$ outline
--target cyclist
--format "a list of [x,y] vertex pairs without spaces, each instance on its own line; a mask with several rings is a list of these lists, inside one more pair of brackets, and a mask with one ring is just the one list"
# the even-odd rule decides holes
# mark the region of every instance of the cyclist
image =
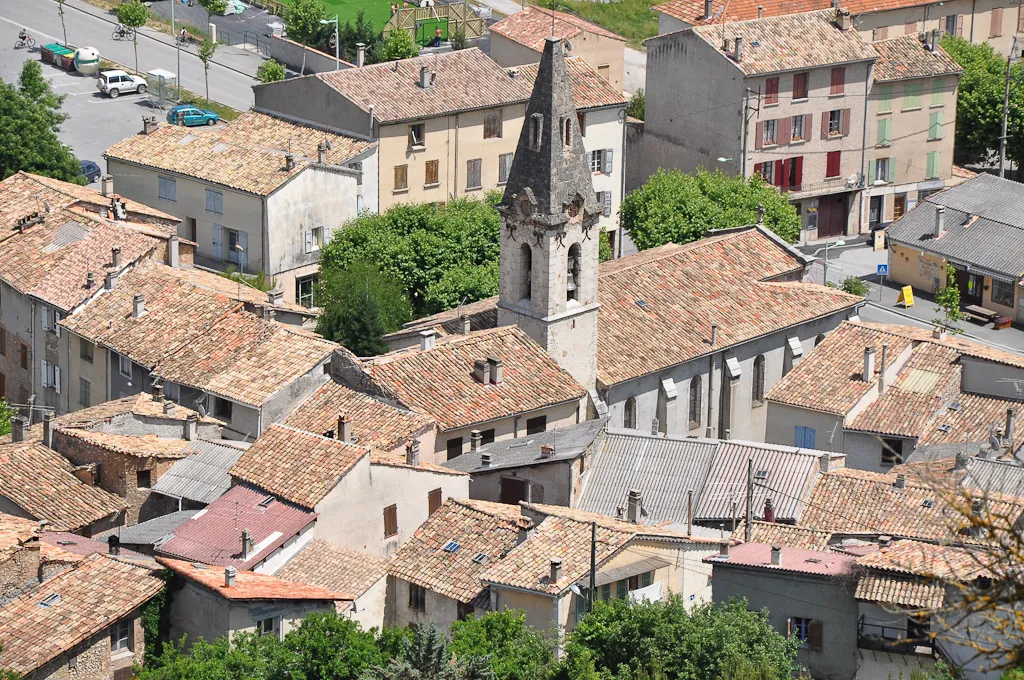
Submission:
[[22,41],[27,41],[31,37],[27,30],[23,28],[19,32],[18,39]]
[[180,31],[179,36],[179,40],[183,45],[187,43],[188,38],[188,34],[187,30],[183,27]]

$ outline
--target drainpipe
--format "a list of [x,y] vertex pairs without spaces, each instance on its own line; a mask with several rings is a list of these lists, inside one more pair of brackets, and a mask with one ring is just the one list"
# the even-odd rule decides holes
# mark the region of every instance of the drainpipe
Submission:
[[746,172],[749,129],[748,120],[748,114],[749,102],[751,90],[748,86],[746,89],[741,122],[741,134],[742,138],[740,166],[741,172],[741,176],[746,180]]
[[709,438],[714,434],[712,423],[714,384],[715,360],[715,353],[709,354],[709,370],[707,396],[707,421],[705,431],[705,436]]
[[858,215],[857,234],[860,234],[863,223],[865,191],[869,185],[867,180],[866,167],[868,104],[870,87],[872,82],[873,70],[873,64],[869,64],[866,71],[863,124],[862,128],[861,161],[861,177],[864,178],[864,188],[859,192],[858,199]]
[[[31,394],[37,394],[36,387],[36,381],[37,369],[35,365],[36,355],[35,351],[36,331],[35,321],[37,304],[33,302],[30,306],[30,355],[28,363],[30,376],[30,384],[31,388],[29,402],[33,403],[31,399]],[[31,426],[32,422],[33,412],[33,408],[28,408],[28,425]]]
[[459,163],[458,158],[459,145],[458,147],[460,114],[455,114],[455,138],[454,161],[454,182],[452,186],[452,198],[457,198],[458,186],[458,167]]
[[[618,155],[620,159],[620,172],[621,176],[620,181],[619,206],[625,195],[626,163],[626,145],[627,113],[625,107],[620,110],[619,114],[622,124],[622,144],[621,151]],[[617,237],[617,253],[613,254],[613,258],[622,258],[622,249],[623,233],[620,221],[619,223]]]
[[976,14],[975,15],[976,7],[976,0],[972,0],[971,21],[971,26],[969,36],[969,41],[973,44],[973,39],[974,29]]

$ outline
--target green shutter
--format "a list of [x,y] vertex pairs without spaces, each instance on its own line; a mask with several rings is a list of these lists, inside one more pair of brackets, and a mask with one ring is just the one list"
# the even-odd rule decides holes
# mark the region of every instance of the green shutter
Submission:
[[878,86],[878,112],[883,113],[887,113],[892,111],[892,84],[883,84]]
[[891,156],[888,160],[888,175],[887,180],[890,184],[895,182],[896,168],[896,158]]
[[939,167],[939,156],[940,152],[936,151],[927,153],[927,158],[926,179],[932,179],[937,178],[939,174],[938,165]]
[[600,600],[605,601],[611,600],[611,583],[600,586]]
[[649,571],[642,574],[641,581],[641,587],[647,587],[651,585],[653,578],[653,572]]
[[[875,160],[871,160],[869,163],[868,177],[869,183],[872,183],[878,179],[876,176],[876,165],[877,165]],[[796,445],[799,446],[799,444]]]
[[944,105],[945,93],[942,84],[938,79],[933,84],[931,94],[931,100],[930,105],[933,107],[939,107]]
[[942,111],[931,112],[929,118],[929,130],[928,139],[933,140],[941,138],[942,134]]
[[625,579],[616,582],[616,595],[618,598],[625,599],[628,593],[628,581]]
[[921,83],[906,83],[904,86],[903,110],[917,109],[921,107],[921,103],[922,87]]

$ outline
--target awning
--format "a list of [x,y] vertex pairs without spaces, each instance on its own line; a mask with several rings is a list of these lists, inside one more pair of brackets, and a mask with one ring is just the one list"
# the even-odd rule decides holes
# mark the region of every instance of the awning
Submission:
[[[657,557],[648,557],[638,561],[611,569],[597,572],[595,582],[597,586],[609,584],[664,567],[671,566],[669,561]],[[578,582],[585,587],[589,587],[589,573]]]

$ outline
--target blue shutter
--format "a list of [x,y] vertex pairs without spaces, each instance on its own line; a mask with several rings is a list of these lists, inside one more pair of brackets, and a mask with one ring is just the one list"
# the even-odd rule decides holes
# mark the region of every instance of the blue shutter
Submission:
[[795,446],[799,448],[815,448],[815,429],[803,426],[795,426]]
[[214,259],[222,259],[222,229],[221,225],[215,224],[213,226],[213,255]]

